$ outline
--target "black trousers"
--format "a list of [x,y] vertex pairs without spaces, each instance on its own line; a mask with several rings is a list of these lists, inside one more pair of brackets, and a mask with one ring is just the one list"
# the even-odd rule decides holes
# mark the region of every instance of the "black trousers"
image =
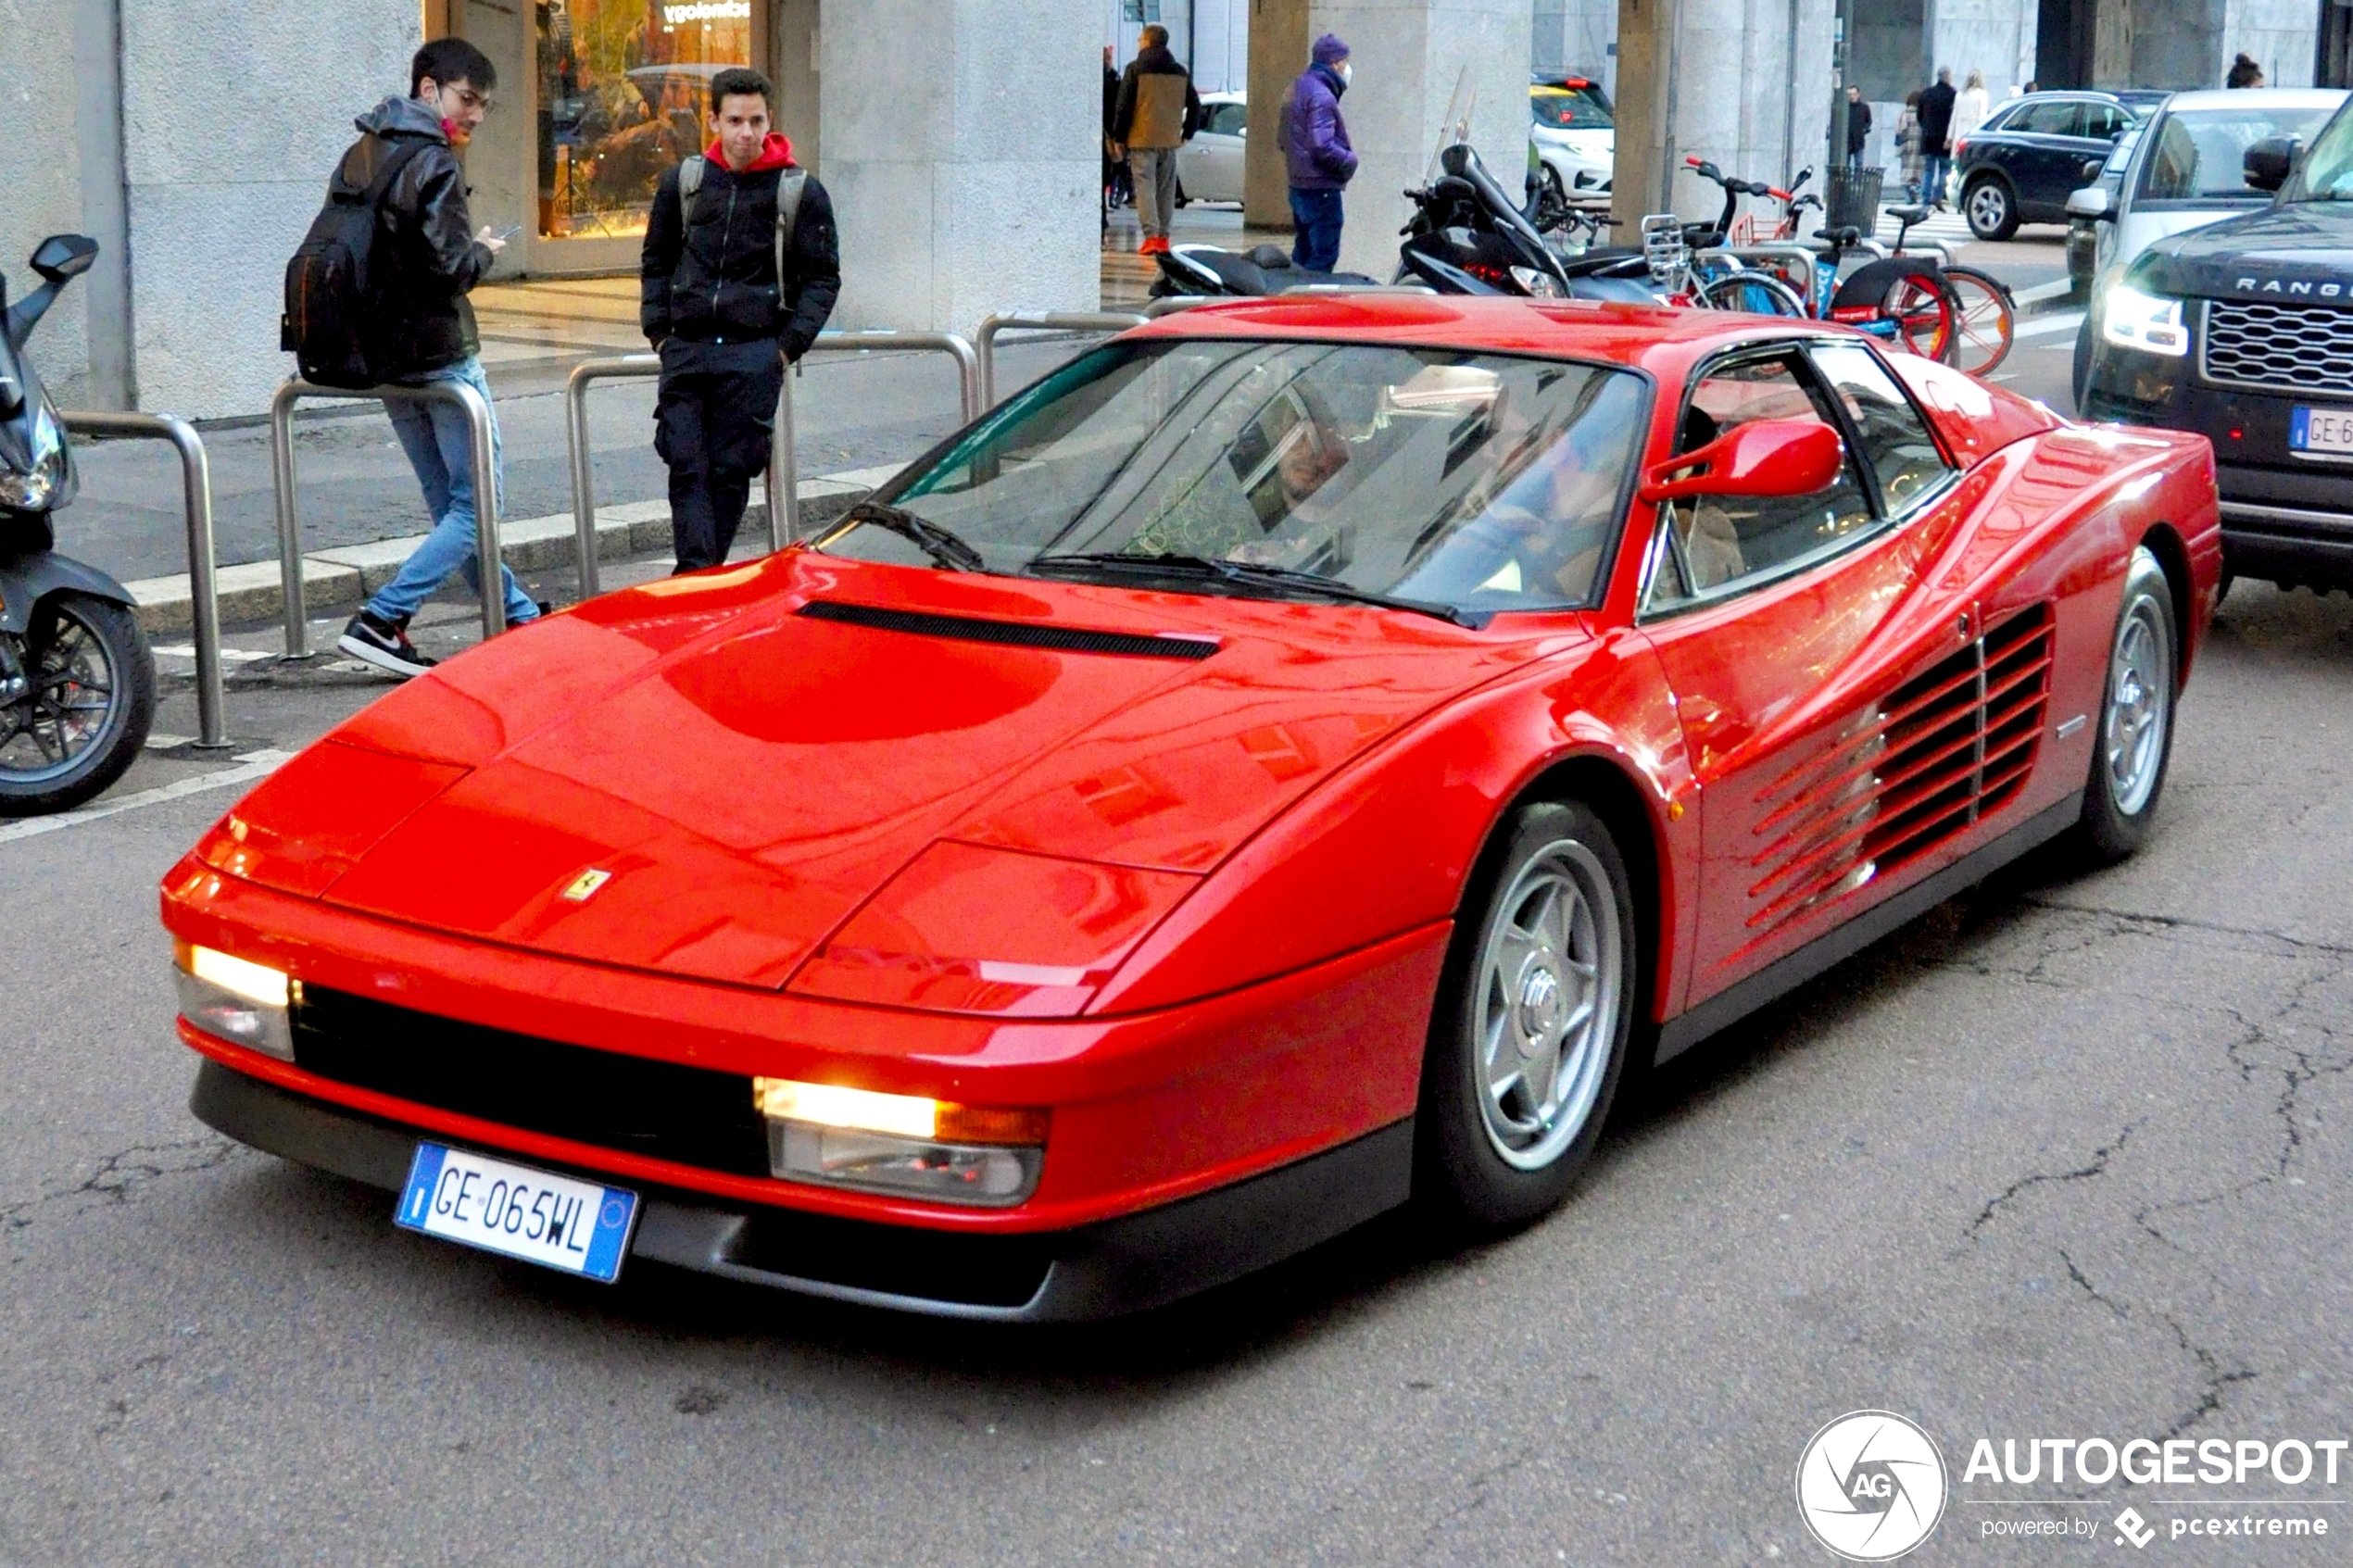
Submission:
[[784,367],[776,340],[715,344],[673,338],[661,345],[662,368],[657,399],[655,448],[667,464],[677,572],[683,572],[725,561],[746,509],[750,480],[766,469]]

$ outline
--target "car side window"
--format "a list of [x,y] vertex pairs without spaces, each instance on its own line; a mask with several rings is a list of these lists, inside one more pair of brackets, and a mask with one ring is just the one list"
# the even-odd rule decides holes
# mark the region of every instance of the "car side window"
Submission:
[[1861,458],[1877,478],[1883,512],[1892,517],[1901,517],[1925,497],[1942,489],[1956,471],[1946,461],[1921,415],[1869,348],[1857,343],[1824,343],[1814,345],[1811,355],[1827,385],[1843,405],[1862,447]]
[[2012,128],[2022,132],[2049,135],[2077,135],[2082,133],[2082,106],[2072,101],[2059,100],[2030,104]]
[[[1660,547],[1653,558],[1643,601],[1646,613],[1660,613],[1734,594],[1868,533],[1875,519],[1851,452],[1831,487],[1805,496],[1700,496],[1666,504],[1660,510]],[[1813,419],[1837,426],[1824,395],[1795,353],[1720,364],[1705,370],[1692,386],[1676,451],[1690,452],[1744,424],[1758,420]]]
[[2119,106],[2095,104],[2085,105],[2084,128],[2078,133],[2093,139],[2107,140],[2114,138],[2133,123],[2130,115]]
[[1247,108],[1244,105],[1228,103],[1217,106],[1212,110],[1206,129],[1213,133],[1226,135],[1238,135],[1242,133],[1247,125]]

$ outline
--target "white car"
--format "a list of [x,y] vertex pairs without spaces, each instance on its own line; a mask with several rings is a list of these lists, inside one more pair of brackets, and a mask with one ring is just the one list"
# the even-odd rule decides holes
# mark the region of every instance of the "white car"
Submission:
[[1553,78],[1530,86],[1531,139],[1550,195],[1570,203],[1604,199],[1610,191],[1615,152],[1614,119],[1606,94],[1599,84],[1579,77]]
[[2072,379],[2081,403],[2105,292],[2154,241],[2199,228],[2271,203],[2271,194],[2246,185],[2242,162],[2246,150],[2259,141],[2279,136],[2308,144],[2348,95],[2341,89],[2238,89],[2176,93],[2148,120],[2122,139],[2101,169],[2099,179],[2070,195],[2071,272],[2082,248],[2074,232],[2081,225],[2091,227],[2090,304],[2079,335]]
[[1178,206],[1196,200],[1239,203],[1243,200],[1245,140],[1247,129],[1247,100],[1244,92],[1202,94],[1202,125],[1193,138],[1178,148]]

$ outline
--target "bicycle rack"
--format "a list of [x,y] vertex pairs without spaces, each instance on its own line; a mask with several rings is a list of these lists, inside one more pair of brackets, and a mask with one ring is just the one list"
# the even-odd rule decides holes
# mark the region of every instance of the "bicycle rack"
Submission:
[[195,744],[201,749],[226,749],[233,744],[226,735],[214,527],[208,453],[194,426],[178,417],[133,412],[98,411],[61,411],[60,416],[69,433],[166,441],[175,447],[181,459],[190,573],[199,734]]
[[488,402],[469,384],[438,381],[413,386],[385,384],[365,389],[325,388],[292,376],[273,395],[270,416],[276,518],[280,540],[286,658],[309,657],[296,473],[291,426],[294,405],[304,397],[384,402],[451,403],[464,410],[471,429],[482,622],[485,640],[506,629],[492,413]]

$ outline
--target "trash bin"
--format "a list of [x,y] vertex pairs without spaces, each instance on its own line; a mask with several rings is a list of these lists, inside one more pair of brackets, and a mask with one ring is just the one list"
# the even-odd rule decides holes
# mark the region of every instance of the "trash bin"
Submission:
[[1867,238],[1874,233],[1877,226],[1884,169],[1879,167],[1836,168],[1831,169],[1828,179],[1826,224],[1832,229],[1851,224],[1859,229]]

